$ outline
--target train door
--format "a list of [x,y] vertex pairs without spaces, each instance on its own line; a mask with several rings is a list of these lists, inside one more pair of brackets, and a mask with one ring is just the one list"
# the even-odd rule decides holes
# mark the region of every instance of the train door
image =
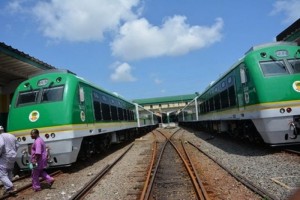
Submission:
[[91,97],[89,89],[85,84],[81,83],[79,85],[79,91],[80,111],[80,115],[81,121],[86,123],[87,125],[93,121],[93,116],[92,109],[93,109],[91,105]]

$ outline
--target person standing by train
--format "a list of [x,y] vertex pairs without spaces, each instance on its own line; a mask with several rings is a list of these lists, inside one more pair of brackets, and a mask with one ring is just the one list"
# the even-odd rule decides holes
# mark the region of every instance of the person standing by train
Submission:
[[15,164],[17,152],[18,144],[15,136],[9,133],[5,133],[3,128],[4,127],[0,126],[0,179],[3,184],[5,189],[4,194],[14,194],[16,191],[12,182],[14,165]]
[[54,181],[54,177],[53,179],[50,175],[49,176],[45,170],[47,166],[47,153],[46,146],[44,141],[39,135],[39,130],[37,129],[32,129],[31,132],[31,138],[35,140],[31,148],[31,163],[36,167],[33,167],[32,172],[32,184],[33,190],[37,192],[41,190],[41,187],[39,179],[40,176],[46,180],[46,181],[49,185],[51,187]]

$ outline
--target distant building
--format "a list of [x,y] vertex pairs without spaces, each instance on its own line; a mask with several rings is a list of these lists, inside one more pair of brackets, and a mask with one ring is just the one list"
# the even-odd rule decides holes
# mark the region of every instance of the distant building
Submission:
[[176,121],[176,117],[175,115],[178,111],[184,107],[199,94],[197,93],[193,94],[190,94],[174,96],[158,97],[154,98],[140,99],[133,100],[133,103],[134,102],[153,112],[157,115],[161,117],[161,119],[164,123]]

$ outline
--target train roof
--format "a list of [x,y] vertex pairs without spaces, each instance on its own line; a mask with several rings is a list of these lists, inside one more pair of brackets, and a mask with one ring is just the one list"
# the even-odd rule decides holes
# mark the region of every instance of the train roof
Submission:
[[249,49],[245,54],[245,55],[253,51],[254,51],[264,48],[275,46],[285,45],[294,46],[298,46],[296,42],[274,42],[270,43],[267,43],[254,46]]
[[69,70],[65,69],[49,69],[51,70],[47,70],[40,72],[34,74],[29,77],[30,78],[41,75],[45,74],[54,73],[61,73],[74,75],[77,78],[81,80],[87,84],[108,94],[117,98],[122,99],[122,100],[127,102],[131,104],[135,104],[134,103],[128,100],[127,100],[118,94],[111,92],[110,92],[99,86],[87,80],[82,77],[79,76],[75,73]]
[[244,59],[247,54],[253,51],[254,51],[265,48],[275,46],[285,45],[294,46],[298,46],[296,42],[273,42],[271,43],[266,43],[258,45],[253,46],[247,51],[245,53],[241,58],[237,61],[226,71],[222,74],[220,76],[217,80],[211,82],[200,95],[200,96],[204,94],[204,93],[208,91],[208,89],[217,84],[220,79],[221,79],[227,74],[231,71],[238,65],[240,64],[243,59]]

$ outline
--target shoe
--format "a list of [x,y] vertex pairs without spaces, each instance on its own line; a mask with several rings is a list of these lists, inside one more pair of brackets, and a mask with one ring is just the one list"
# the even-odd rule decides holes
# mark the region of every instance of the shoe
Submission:
[[4,191],[3,195],[4,195],[8,194],[13,195],[17,193],[17,190],[13,187],[11,188],[10,188]]
[[55,181],[54,177],[50,183],[48,183],[49,188],[51,188],[53,184]]

